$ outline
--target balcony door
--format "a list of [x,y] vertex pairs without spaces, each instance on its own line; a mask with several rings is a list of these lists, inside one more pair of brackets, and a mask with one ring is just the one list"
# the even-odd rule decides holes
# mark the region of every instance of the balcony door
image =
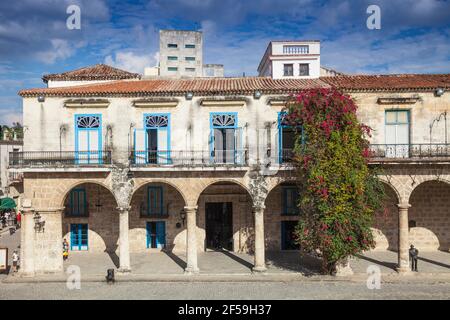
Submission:
[[385,114],[385,131],[386,153],[386,157],[393,158],[405,158],[409,157],[410,139],[409,111],[405,110],[388,110]]
[[135,129],[134,136],[134,148],[135,164],[171,164],[170,135],[170,114],[146,114],[144,117],[144,129]]
[[242,148],[242,129],[237,127],[237,114],[233,113],[226,114],[218,113],[211,113],[211,129],[210,140],[211,162],[219,164],[240,164],[243,162],[244,154]]
[[102,144],[101,121],[101,115],[97,114],[98,115],[76,115],[75,118],[75,153],[76,162],[79,164],[100,164],[102,160],[101,148]]

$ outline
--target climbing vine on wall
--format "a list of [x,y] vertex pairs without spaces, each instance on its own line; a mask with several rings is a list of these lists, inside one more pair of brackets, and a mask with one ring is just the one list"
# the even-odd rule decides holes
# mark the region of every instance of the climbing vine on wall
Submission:
[[[297,241],[304,252],[317,253],[321,256],[324,273],[333,273],[337,264],[345,262],[351,256],[374,247],[374,241],[371,229],[374,212],[380,209],[384,195],[383,187],[374,170],[368,166],[370,154],[368,138],[371,133],[370,128],[360,123],[356,117],[357,106],[351,98],[334,89],[311,89],[298,94],[287,107],[285,121],[295,128],[303,128],[297,131],[294,162],[297,170],[299,193],[300,220],[295,233]],[[304,136],[300,137],[302,131]]]

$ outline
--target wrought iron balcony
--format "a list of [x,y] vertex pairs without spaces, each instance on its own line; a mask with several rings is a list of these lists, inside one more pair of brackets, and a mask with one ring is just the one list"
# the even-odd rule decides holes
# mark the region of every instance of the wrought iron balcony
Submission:
[[450,160],[450,144],[372,144],[370,147],[370,154],[373,161],[382,161],[386,162],[390,161],[394,162],[399,160],[406,161],[415,161],[419,160],[426,161],[426,160],[435,161]]
[[112,164],[111,151],[106,150],[104,151],[91,151],[87,152],[81,151],[41,151],[19,152],[10,152],[9,157],[9,166],[12,168],[24,168],[28,167],[33,168],[79,166],[103,166]]
[[224,166],[246,166],[248,162],[248,155],[246,150],[214,150],[212,151],[135,151],[131,153],[130,158],[131,164],[134,166],[169,166],[192,167]]
[[9,171],[8,174],[9,185],[20,183],[24,182],[23,181],[23,173],[21,172]]

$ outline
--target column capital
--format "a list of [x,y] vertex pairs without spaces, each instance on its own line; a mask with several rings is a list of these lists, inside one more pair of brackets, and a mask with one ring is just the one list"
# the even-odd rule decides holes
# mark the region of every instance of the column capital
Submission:
[[198,210],[198,206],[185,206],[184,209],[187,213],[188,212],[197,211]]
[[128,206],[124,206],[122,207],[117,207],[116,209],[121,213],[126,212],[124,211],[128,211],[132,208]]
[[252,208],[254,212],[261,211],[265,210],[266,208],[264,204],[259,204],[257,205],[253,205],[253,207]]
[[402,209],[408,209],[412,206],[408,203],[401,203],[396,205],[399,207],[397,208]]

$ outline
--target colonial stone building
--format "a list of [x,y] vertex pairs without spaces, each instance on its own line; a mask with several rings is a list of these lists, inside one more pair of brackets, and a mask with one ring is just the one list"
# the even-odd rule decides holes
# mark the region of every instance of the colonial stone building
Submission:
[[396,250],[399,256],[399,272],[407,269],[409,244],[413,243],[420,250],[450,250],[450,154],[447,132],[447,112],[450,108],[450,75],[389,75],[383,76],[341,76],[312,79],[275,79],[260,77],[247,78],[124,80],[78,86],[22,90],[25,133],[23,152],[16,153],[11,167],[24,173],[24,192],[22,232],[22,273],[27,274],[63,271],[61,245],[63,237],[69,241],[71,250],[88,255],[95,252],[118,253],[121,271],[130,271],[133,253],[144,252],[149,255],[162,250],[186,253],[188,273],[198,273],[197,252],[220,249],[254,254],[254,271],[265,271],[265,251],[297,250],[291,235],[300,213],[296,207],[297,193],[290,161],[293,144],[293,130],[283,123],[283,108],[289,95],[305,89],[336,87],[350,94],[358,103],[360,120],[374,129],[371,165],[380,166],[388,197],[385,210],[377,215],[374,227],[378,250]]

